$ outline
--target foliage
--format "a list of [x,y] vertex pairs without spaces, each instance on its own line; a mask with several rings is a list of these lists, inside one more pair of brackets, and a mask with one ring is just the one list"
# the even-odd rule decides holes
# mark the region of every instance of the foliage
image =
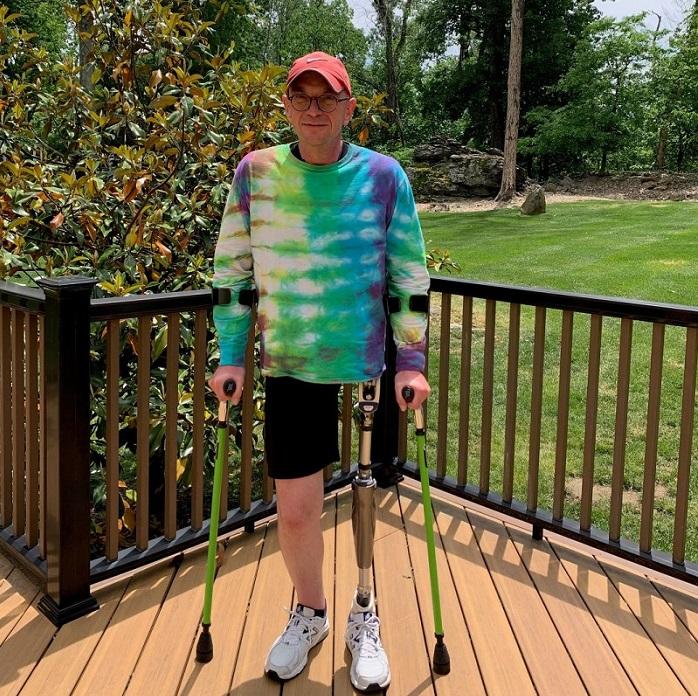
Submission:
[[269,62],[277,64],[289,65],[295,58],[311,51],[322,50],[330,54],[342,56],[351,75],[362,69],[366,51],[366,36],[352,24],[353,13],[346,0],[258,0],[254,2],[247,0],[243,13],[220,13],[221,0],[209,0],[205,14],[210,20],[216,15],[216,30],[212,37],[215,46],[227,46],[234,44],[233,55],[248,67],[258,67]]
[[652,33],[643,23],[644,15],[638,15],[616,22],[608,18],[601,19],[588,27],[584,40],[578,44],[571,68],[554,89],[564,97],[565,104],[557,109],[537,108],[528,115],[529,123],[536,129],[534,137],[522,143],[523,150],[553,156],[562,161],[582,159],[587,166],[597,166],[601,173],[606,173],[609,157],[622,166],[628,163],[622,155],[633,147],[646,122],[649,98],[647,74],[653,61],[662,50]]
[[[472,140],[475,146],[503,147],[509,36],[510,0],[487,2],[480,0],[427,0],[420,8],[412,49],[417,61],[429,61],[423,80],[417,79],[423,98],[423,116],[431,120],[443,122],[461,120],[463,128],[462,141]],[[559,96],[549,91],[568,70],[573,51],[585,28],[598,14],[590,0],[529,0],[525,3],[521,98],[522,114],[535,107],[545,105],[559,105]]]
[[58,58],[65,49],[67,42],[67,36],[68,28],[66,18],[63,12],[64,0],[3,0],[10,13],[19,15],[16,19],[17,26],[35,35],[35,44],[45,49],[54,58]]
[[656,130],[648,130],[647,134],[653,146],[655,137],[659,140],[665,139],[666,155],[667,161],[673,169],[680,170],[694,162],[698,152],[698,8],[695,8],[672,38],[668,50],[659,54],[651,76],[650,91],[653,97],[652,103],[655,109]]
[[[186,0],[134,1],[123,5],[116,0],[91,1],[67,8],[73,34],[78,28],[83,65],[68,45],[57,59],[32,43],[32,34],[17,25],[18,17],[0,4],[0,277],[28,282],[45,275],[86,275],[99,281],[95,294],[112,296],[203,288],[211,284],[213,250],[229,182],[239,159],[251,150],[293,138],[280,102],[286,68],[271,64],[248,70],[233,58],[234,46],[220,45],[214,50],[210,41],[217,18],[225,17],[223,4]],[[178,483],[180,496],[188,496],[192,458],[192,360],[215,364],[218,356],[212,334],[206,334],[207,355],[194,357],[190,316],[182,320],[178,342],[170,335],[165,317],[155,316],[143,325],[151,340],[149,400],[150,410],[150,483],[151,535],[162,530],[166,374],[168,350],[178,350]],[[136,497],[136,397],[139,320],[127,319],[119,322],[119,399],[120,521],[123,544],[130,543]],[[105,325],[94,323],[91,334],[93,411],[91,416],[94,554],[100,553],[105,499]],[[382,125],[385,112],[382,95],[358,95],[359,105],[353,125],[362,143]],[[254,462],[262,463],[261,379],[255,380]],[[208,452],[215,450],[211,430],[207,428]],[[222,14],[206,20],[204,11],[213,9]],[[214,419],[212,403],[206,420]]]

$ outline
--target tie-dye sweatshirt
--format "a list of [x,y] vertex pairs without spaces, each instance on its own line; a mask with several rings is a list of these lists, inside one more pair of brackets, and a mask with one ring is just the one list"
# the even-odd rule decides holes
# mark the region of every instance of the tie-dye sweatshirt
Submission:
[[[426,294],[429,286],[423,238],[409,181],[396,160],[350,143],[344,156],[334,164],[320,165],[308,164],[293,155],[288,144],[248,153],[237,167],[228,197],[215,254],[214,286],[230,288],[234,299],[240,290],[255,287],[258,294],[258,324],[261,334],[261,368],[264,375],[289,376],[315,383],[359,382],[379,376],[384,368],[385,317],[383,299],[387,281],[388,294],[401,299],[402,311],[389,315],[398,351],[397,370],[424,370],[426,315],[408,310],[409,296]],[[214,318],[219,340],[221,365],[243,365],[250,320],[250,309],[234,300],[229,304],[214,307]]]

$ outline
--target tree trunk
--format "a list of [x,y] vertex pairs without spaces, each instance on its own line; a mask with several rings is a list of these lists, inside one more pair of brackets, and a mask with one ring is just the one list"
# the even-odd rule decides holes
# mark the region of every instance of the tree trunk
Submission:
[[659,130],[658,139],[655,167],[657,169],[662,170],[666,168],[666,149],[668,137],[668,129],[666,125],[662,125]]
[[510,202],[516,190],[516,174],[517,152],[520,105],[521,69],[523,34],[523,12],[524,0],[512,0],[511,34],[509,59],[507,113],[506,128],[504,147],[504,160],[501,185],[495,200],[499,202]]
[[488,6],[485,21],[480,51],[487,61],[487,102],[485,107],[488,114],[488,141],[490,146],[503,149],[505,133],[505,108],[500,78],[506,71],[506,53],[503,38],[506,33],[506,13],[501,9],[505,5],[498,2]]
[[682,129],[679,134],[678,141],[676,168],[678,172],[684,171],[683,170],[685,154],[685,144],[684,133]]
[[88,92],[92,92],[93,88],[93,83],[94,63],[91,57],[94,47],[94,28],[92,15],[89,13],[86,15],[82,15],[78,27],[79,52],[80,68],[80,81],[82,88]]
[[381,32],[383,35],[385,43],[385,58],[386,64],[385,73],[387,97],[386,104],[394,112],[389,117],[392,121],[395,117],[397,106],[397,84],[394,52],[393,47],[393,20],[392,7],[389,7],[388,0],[373,0],[378,17]]
[[386,68],[385,72],[387,99],[386,104],[392,111],[387,117],[389,122],[396,126],[403,145],[405,141],[399,111],[397,68],[398,59],[405,41],[407,21],[412,0],[408,0],[403,8],[402,31],[395,46],[394,41],[394,17],[393,12],[395,3],[390,0],[372,0],[378,17],[379,26],[385,42],[385,52]]

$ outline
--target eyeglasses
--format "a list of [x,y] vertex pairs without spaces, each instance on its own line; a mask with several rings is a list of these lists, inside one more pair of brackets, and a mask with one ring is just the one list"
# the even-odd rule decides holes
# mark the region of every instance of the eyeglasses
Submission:
[[295,110],[302,112],[309,110],[313,100],[315,100],[320,110],[327,113],[335,111],[337,107],[338,102],[346,101],[352,98],[350,97],[340,98],[330,94],[324,94],[317,97],[312,97],[299,93],[289,96],[291,103]]

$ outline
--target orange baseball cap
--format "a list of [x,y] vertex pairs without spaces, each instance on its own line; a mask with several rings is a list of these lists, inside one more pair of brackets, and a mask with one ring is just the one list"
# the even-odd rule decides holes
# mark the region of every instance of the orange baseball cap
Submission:
[[334,92],[340,92],[343,88],[351,95],[351,85],[348,73],[342,61],[336,57],[320,51],[316,51],[303,56],[294,61],[289,71],[287,79],[287,86],[302,74],[309,71],[315,72],[321,75],[329,84]]

